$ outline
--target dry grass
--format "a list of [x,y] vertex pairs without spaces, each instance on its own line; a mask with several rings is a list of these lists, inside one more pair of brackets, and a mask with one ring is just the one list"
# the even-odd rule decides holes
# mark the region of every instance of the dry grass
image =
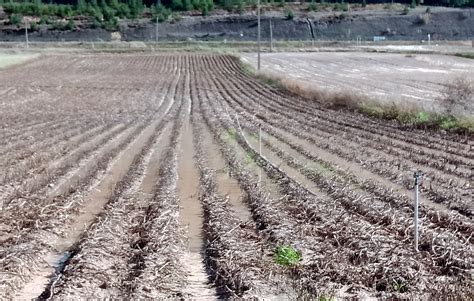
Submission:
[[[258,72],[257,77],[270,85],[284,90],[309,100],[317,102],[327,107],[336,108],[347,108],[356,109],[364,105],[380,105],[380,101],[374,100],[367,96],[347,90],[339,89],[325,89],[310,83],[288,78],[269,72]],[[412,107],[408,108],[408,104],[406,109],[414,110],[418,108]]]
[[[419,104],[407,102],[390,102],[388,103],[381,99],[376,99],[352,91],[340,89],[327,89],[316,86],[310,83],[304,82],[269,72],[260,72],[255,75],[262,81],[276,88],[281,89],[311,101],[316,102],[326,107],[336,109],[345,109],[354,110],[372,117],[390,120],[397,120],[403,124],[416,127],[440,129],[460,132],[464,133],[469,132],[474,132],[474,121],[472,117],[465,116],[466,108],[469,111],[473,104],[473,87],[472,83],[464,79],[457,79],[447,84],[444,92],[442,101],[445,105],[445,112],[440,112],[434,111]],[[243,66],[246,72],[251,72],[247,66]]]
[[13,65],[24,63],[28,61],[36,58],[40,55],[36,54],[28,53],[17,54],[13,53],[0,53],[0,69],[9,67]]
[[461,115],[465,112],[473,112],[474,100],[474,86],[473,82],[461,77],[459,77],[447,83],[442,93],[441,101],[447,113],[451,115]]

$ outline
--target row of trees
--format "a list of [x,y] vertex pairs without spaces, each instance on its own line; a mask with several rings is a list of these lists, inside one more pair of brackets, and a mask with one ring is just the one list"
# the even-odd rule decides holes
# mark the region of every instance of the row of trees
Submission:
[[[246,6],[255,7],[257,0],[48,0],[50,3],[42,3],[42,0],[0,0],[0,5],[7,14],[16,15],[53,16],[63,18],[77,16],[79,15],[92,17],[97,22],[117,22],[116,18],[129,19],[135,19],[145,15],[161,21],[168,19],[173,11],[186,11],[195,10],[200,11],[203,15],[207,15],[215,6],[230,10],[236,10],[243,11]],[[307,4],[310,9],[315,7],[320,4],[329,3],[337,3],[341,4],[352,3],[358,3],[362,5],[373,3],[391,3],[391,0],[306,0]],[[424,4],[452,6],[469,6],[474,7],[474,0],[424,0]],[[260,0],[264,4],[273,4],[283,6],[285,5],[285,0]],[[420,0],[400,0],[397,3],[404,3],[413,5],[413,1],[419,4]],[[305,0],[301,0],[300,3],[304,3]]]

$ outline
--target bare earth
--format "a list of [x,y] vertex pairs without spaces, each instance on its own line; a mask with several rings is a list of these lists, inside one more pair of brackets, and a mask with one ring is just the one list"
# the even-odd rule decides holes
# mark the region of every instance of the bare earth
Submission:
[[[405,129],[393,124],[354,113],[327,109],[266,85],[244,71],[235,56],[191,53],[131,54],[85,54],[46,54],[34,60],[0,70],[0,142],[0,207],[0,299],[187,299],[200,300],[238,298],[287,299],[327,297],[381,297],[407,299],[415,296],[472,299],[473,243],[472,170],[474,166],[474,142],[471,136]],[[413,173],[416,169],[422,171],[420,217],[421,224],[419,252],[414,249],[412,216]],[[291,248],[302,257],[285,265],[273,259],[275,251],[281,244]]]
[[[379,100],[386,103],[405,101],[420,104],[427,109],[438,109],[439,99],[445,84],[458,77],[474,80],[474,60],[445,55],[381,53],[348,52],[314,52],[310,53],[263,53],[262,58],[262,71],[267,71],[306,82],[321,88],[336,91],[340,90],[351,91]],[[243,59],[256,67],[256,54],[242,54]]]

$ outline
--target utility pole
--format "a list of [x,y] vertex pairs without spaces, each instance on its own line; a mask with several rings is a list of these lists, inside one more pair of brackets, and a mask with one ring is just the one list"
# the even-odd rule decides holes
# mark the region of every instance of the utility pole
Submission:
[[270,36],[270,52],[273,52],[273,40],[272,25],[272,21],[270,18],[269,22]]
[[260,15],[260,0],[258,0],[257,5],[257,9],[258,27],[258,51],[257,49],[258,55],[258,59],[257,57],[258,63],[258,71],[260,71],[261,65],[261,56],[260,51],[261,33]]
[[29,48],[29,44],[28,31],[27,24],[25,21],[25,34],[26,48]]
[[156,29],[155,36],[156,44],[158,44],[159,32],[159,18],[157,15],[156,20]]
[[419,219],[418,215],[419,199],[419,181],[422,175],[422,173],[418,171],[417,170],[414,174],[415,188],[415,192],[414,213],[414,233],[415,249],[418,253],[419,250],[418,248],[419,242],[419,223],[418,219]]

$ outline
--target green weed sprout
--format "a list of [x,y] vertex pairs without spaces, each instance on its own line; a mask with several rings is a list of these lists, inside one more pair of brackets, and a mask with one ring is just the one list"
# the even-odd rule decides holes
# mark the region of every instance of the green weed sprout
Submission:
[[274,254],[274,260],[277,264],[288,267],[293,266],[297,264],[301,258],[301,255],[292,247],[290,246],[286,246],[280,245],[275,249]]

